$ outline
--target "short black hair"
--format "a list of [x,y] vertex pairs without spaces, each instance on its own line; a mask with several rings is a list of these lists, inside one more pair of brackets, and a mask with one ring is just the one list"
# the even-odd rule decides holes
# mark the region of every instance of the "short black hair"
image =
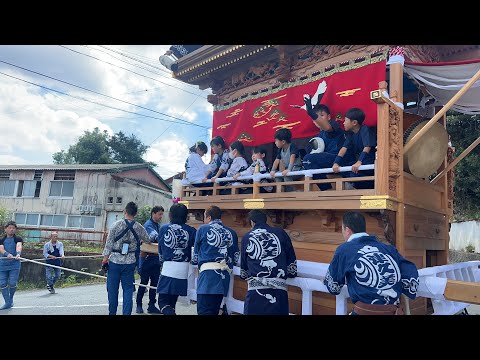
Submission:
[[284,140],[288,143],[291,143],[292,139],[292,133],[290,129],[285,128],[281,128],[276,131],[274,135],[274,139],[277,139],[281,141]]
[[320,112],[324,112],[330,115],[331,114],[330,109],[326,105],[318,103],[313,108],[313,109],[316,113]]
[[196,148],[199,148],[202,152],[207,153],[208,149],[206,144],[204,142],[200,141],[199,140],[196,144]]
[[17,228],[17,225],[15,221],[9,221],[5,224],[5,228],[6,228],[11,225],[11,226],[15,226],[13,227]]
[[210,141],[210,145],[214,145],[218,146],[219,145],[224,149],[226,149],[226,145],[224,139],[220,136],[216,136]]
[[221,219],[222,211],[218,206],[212,205],[205,210],[205,214],[206,216],[210,216],[212,220]]
[[164,208],[161,206],[154,206],[151,210],[151,215],[160,211],[164,212]]
[[355,211],[349,211],[351,212],[346,212],[343,216],[343,225],[345,228],[347,227],[351,229],[353,233],[354,233],[366,232],[366,223],[364,215],[362,213]]
[[130,202],[126,204],[125,211],[131,216],[136,216],[138,210],[138,206],[134,202]]
[[185,224],[187,220],[188,211],[187,207],[183,204],[178,203],[174,204],[170,207],[169,215],[170,221],[172,224],[176,224],[181,225]]
[[253,152],[254,154],[257,153],[265,154],[266,156],[267,151],[265,147],[262,145],[254,147]]
[[230,147],[232,150],[236,150],[243,156],[245,154],[245,150],[244,146],[242,142],[237,140],[238,141],[233,142],[230,146]]
[[252,210],[248,213],[248,221],[251,221],[255,223],[256,224],[265,223],[267,222],[267,218],[266,213],[260,210],[256,209]]
[[350,108],[345,115],[345,117],[346,117],[353,121],[354,120],[356,120],[361,126],[365,119],[365,115],[364,111],[358,108]]

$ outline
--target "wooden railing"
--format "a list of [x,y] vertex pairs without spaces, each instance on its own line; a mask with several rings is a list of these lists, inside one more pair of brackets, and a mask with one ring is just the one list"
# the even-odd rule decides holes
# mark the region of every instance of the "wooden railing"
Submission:
[[[231,177],[217,178],[214,183],[210,180],[206,183],[212,186],[197,187],[190,185],[182,186],[181,200],[201,200],[202,196],[208,193],[209,196],[216,196],[220,195],[225,196],[231,195],[237,198],[265,198],[276,197],[280,194],[286,193],[286,187],[291,186],[294,190],[291,192],[298,193],[296,192],[304,193],[318,190],[315,184],[332,184],[332,191],[349,191],[349,194],[360,191],[361,195],[374,195],[375,189],[358,190],[354,189],[348,189],[347,183],[354,183],[364,181],[375,181],[375,176],[367,176],[351,178],[344,178],[339,174],[334,174],[332,168],[295,171],[288,172],[288,177],[299,177],[299,180],[285,182],[285,181],[262,183],[261,179],[273,179],[270,174],[258,174],[247,176],[240,176],[237,180]],[[313,180],[314,174],[330,174],[335,178],[330,178],[317,180]],[[248,184],[243,183],[239,185],[222,185],[222,183],[241,181],[250,180],[253,182]],[[361,165],[359,170],[373,170],[375,165]],[[340,167],[340,172],[351,171],[351,166]],[[261,192],[261,188],[267,188],[272,186],[274,191],[268,192]],[[281,172],[277,172],[274,178],[282,178],[283,176]],[[230,194],[225,194],[225,190],[229,190]]]

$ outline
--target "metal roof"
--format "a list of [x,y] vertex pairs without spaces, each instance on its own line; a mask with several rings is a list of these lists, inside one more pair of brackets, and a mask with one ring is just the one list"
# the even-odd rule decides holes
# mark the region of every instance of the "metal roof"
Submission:
[[0,165],[0,170],[88,170],[92,171],[99,170],[124,170],[140,168],[147,168],[150,166],[146,164],[60,164],[38,165]]

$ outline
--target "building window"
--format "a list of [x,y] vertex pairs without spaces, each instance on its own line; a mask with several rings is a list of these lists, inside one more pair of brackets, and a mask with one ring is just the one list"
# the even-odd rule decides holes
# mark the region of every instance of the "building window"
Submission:
[[93,216],[83,216],[69,215],[68,218],[67,227],[73,228],[77,228],[94,229],[95,225],[95,217]]
[[50,193],[49,196],[62,197],[73,197],[74,183],[74,181],[51,181]]
[[14,180],[1,180],[0,178],[0,196],[14,196],[15,185],[16,181]]
[[81,227],[84,228],[89,229],[93,229],[95,226],[95,217],[93,216],[82,216],[81,223]]
[[122,197],[117,197],[116,200],[116,204],[122,204]]
[[2,179],[9,180],[10,178],[10,170],[0,170],[0,179]]
[[39,214],[37,213],[15,213],[14,216],[15,222],[19,225],[29,225],[38,226]]
[[66,215],[48,215],[42,214],[41,217],[40,225],[42,226],[57,227],[65,227],[66,219]]
[[31,180],[19,180],[17,190],[17,197],[39,197],[41,184],[41,181]]
[[107,204],[113,204],[113,199],[115,198],[111,197],[108,197],[107,202]]
[[54,176],[54,180],[75,180],[75,170],[56,170]]
[[36,180],[42,180],[43,178],[43,171],[41,170],[35,170],[34,177],[33,179]]
[[18,226],[19,225],[24,225],[26,221],[26,214],[24,213],[15,213],[14,218],[14,219]]
[[38,226],[39,218],[39,214],[27,214],[26,221],[26,225],[33,225]]

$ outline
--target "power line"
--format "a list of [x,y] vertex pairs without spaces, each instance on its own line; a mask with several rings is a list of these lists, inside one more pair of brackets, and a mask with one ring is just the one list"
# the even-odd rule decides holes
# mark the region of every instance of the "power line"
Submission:
[[[117,60],[132,66],[137,67],[144,70],[160,76],[176,82],[180,83],[185,86],[191,87],[197,90],[203,91],[207,91],[194,87],[196,86],[181,81],[177,79],[170,76],[167,76],[151,70],[151,69],[146,68],[137,64],[131,63],[121,59],[113,55],[109,52],[105,51],[101,49],[94,48],[87,45],[81,45],[89,49],[101,52],[108,55],[113,58]],[[171,73],[163,69],[152,66],[156,69],[160,70],[170,75]],[[100,61],[102,61],[101,58]]]
[[187,123],[191,123],[186,120],[175,117],[158,111],[154,110],[138,105],[129,102],[124,100],[118,99],[114,97],[97,92],[77,85],[58,79],[40,73],[32,70],[27,69],[17,65],[12,64],[2,60],[0,62],[30,72],[50,79],[76,87],[89,92],[119,101],[136,107],[163,115]]
[[[159,138],[173,125],[171,123],[164,131],[151,142],[148,146],[150,146]],[[191,104],[184,110],[180,116],[183,116],[186,111],[190,108],[197,99],[196,97]],[[207,130],[208,132],[208,129]]]
[[[97,60],[122,69],[140,76],[159,82],[163,84],[180,90],[194,95],[201,96],[199,95],[171,84],[166,83],[154,78],[141,74],[129,69],[123,67],[103,60],[87,54],[74,50],[62,45],[58,45],[64,48],[75,53],[90,57]],[[202,97],[206,99],[206,97],[200,96]]]
[[107,46],[97,45],[98,46],[120,55],[128,58],[139,62],[154,68],[158,70],[168,72],[168,71],[152,65],[139,59],[126,55],[120,51],[115,50],[108,47]]
[[84,101],[92,103],[109,108],[120,111],[135,115],[159,120],[177,124],[184,125],[196,126],[202,128],[208,129],[208,127],[201,125],[193,123],[187,122],[187,123],[172,121],[173,120],[164,119],[148,115],[138,113],[122,109],[108,105],[104,104],[91,100],[86,99],[76,96],[72,95],[53,89],[19,78],[2,72],[0,74],[16,79],[29,84],[37,86],[44,89],[58,93]]
[[[151,62],[152,63],[158,64],[158,58],[152,58],[142,55],[136,53],[123,49],[120,50],[123,51],[123,52],[131,54],[138,57],[143,58]],[[161,70],[166,72],[169,73],[168,71],[160,68]]]

